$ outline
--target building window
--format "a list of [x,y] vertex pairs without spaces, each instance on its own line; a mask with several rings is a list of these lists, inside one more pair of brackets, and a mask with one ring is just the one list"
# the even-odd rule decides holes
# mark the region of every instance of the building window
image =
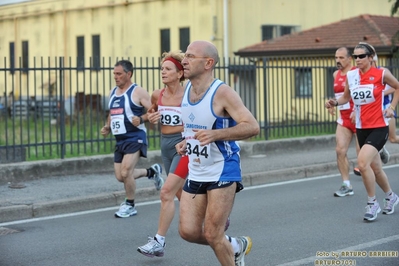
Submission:
[[10,63],[9,61],[10,67],[10,73],[13,74],[15,73],[15,46],[14,42],[10,42],[9,45],[9,53]]
[[22,41],[22,72],[26,73],[28,72],[29,60],[29,50],[28,41]]
[[190,29],[188,28],[181,28],[179,29],[180,41],[180,50],[184,52],[185,52],[190,42]]
[[273,39],[284,35],[291,34],[291,33],[299,31],[299,27],[298,26],[284,25],[262,25],[261,27],[262,41],[267,40]]
[[312,69],[310,68],[296,68],[295,71],[295,96],[298,97],[312,97]]
[[92,38],[92,68],[99,70],[100,68],[100,35],[93,35]]
[[77,36],[77,66],[78,70],[83,70],[85,66],[85,62],[84,61],[85,57],[84,48],[84,38],[83,36],[79,36],[78,38]]
[[287,34],[291,34],[293,27],[291,26],[280,26],[280,36],[287,35]]
[[274,26],[269,26],[265,25],[263,26],[262,27],[262,41],[267,40],[273,39],[274,33],[273,34]]
[[327,67],[325,72],[326,78],[325,77],[326,85],[325,83],[326,93],[326,98],[332,98],[335,96],[334,91],[334,79],[333,74],[336,70],[336,67]]
[[170,51],[170,30],[168,29],[164,29],[160,31],[161,43],[161,53]]

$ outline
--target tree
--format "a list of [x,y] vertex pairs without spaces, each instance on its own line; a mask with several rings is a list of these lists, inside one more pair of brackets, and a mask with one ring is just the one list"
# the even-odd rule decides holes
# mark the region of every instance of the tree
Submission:
[[[399,57],[399,50],[396,44],[399,43],[399,31],[397,31],[395,35],[392,38],[392,50],[394,53],[394,57]],[[391,8],[391,16],[395,16],[393,15],[398,12],[399,8],[399,0],[389,0],[389,2],[393,1],[393,4]]]
[[[392,16],[398,11],[399,7],[399,0],[398,0],[394,1],[394,2],[391,8],[391,16]],[[390,3],[392,0],[389,0]]]

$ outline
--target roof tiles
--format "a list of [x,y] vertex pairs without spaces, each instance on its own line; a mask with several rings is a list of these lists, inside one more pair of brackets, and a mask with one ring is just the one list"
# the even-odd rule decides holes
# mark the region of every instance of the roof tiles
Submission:
[[374,46],[378,52],[390,53],[392,46],[392,38],[399,30],[399,17],[368,15],[366,14],[326,25],[287,35],[245,47],[234,53],[240,56],[258,56],[285,55],[323,54],[330,53],[340,47],[345,46],[352,49],[359,41],[367,42]]

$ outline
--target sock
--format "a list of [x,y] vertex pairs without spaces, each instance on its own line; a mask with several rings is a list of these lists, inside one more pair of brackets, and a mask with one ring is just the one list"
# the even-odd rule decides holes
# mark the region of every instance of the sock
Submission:
[[232,245],[234,253],[235,254],[240,252],[240,247],[236,239],[236,238],[228,236],[228,235],[225,236],[226,238]]
[[131,206],[134,207],[135,206],[134,202],[134,198],[133,200],[126,199],[126,203]]
[[368,203],[373,203],[373,205],[375,201],[376,203],[376,196],[372,196],[374,197],[368,197]]
[[155,238],[157,241],[158,242],[163,246],[165,245],[165,237],[158,234],[157,235],[156,233]]
[[343,183],[348,187],[350,187],[350,181],[348,180],[344,180]]
[[393,195],[393,193],[391,189],[390,191],[385,193],[386,197],[387,198],[391,198]]
[[150,178],[154,176],[155,175],[155,171],[151,168],[146,169],[147,171],[147,177]]

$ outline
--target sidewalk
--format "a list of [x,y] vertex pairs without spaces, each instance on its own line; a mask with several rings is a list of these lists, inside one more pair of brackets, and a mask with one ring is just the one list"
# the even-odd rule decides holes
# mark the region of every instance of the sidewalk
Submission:
[[[125,196],[122,184],[115,179],[113,171],[113,158],[111,154],[105,156],[93,156],[76,159],[54,160],[0,165],[0,223],[22,219],[26,219],[115,206],[115,211]],[[244,186],[250,186],[322,175],[337,173],[334,135],[327,136],[298,138],[274,141],[250,142],[240,142]],[[137,179],[136,202],[141,202],[159,199],[159,191],[156,190],[152,181],[145,178]],[[152,151],[148,153],[148,158],[140,160],[137,168],[146,168],[154,163],[161,163],[160,151]],[[399,145],[387,143],[387,147],[391,154],[391,158],[388,164],[395,164],[399,162]],[[353,141],[348,154],[353,169],[356,162],[356,155]],[[337,180],[337,189],[341,181]],[[23,188],[11,188],[20,186]]]

